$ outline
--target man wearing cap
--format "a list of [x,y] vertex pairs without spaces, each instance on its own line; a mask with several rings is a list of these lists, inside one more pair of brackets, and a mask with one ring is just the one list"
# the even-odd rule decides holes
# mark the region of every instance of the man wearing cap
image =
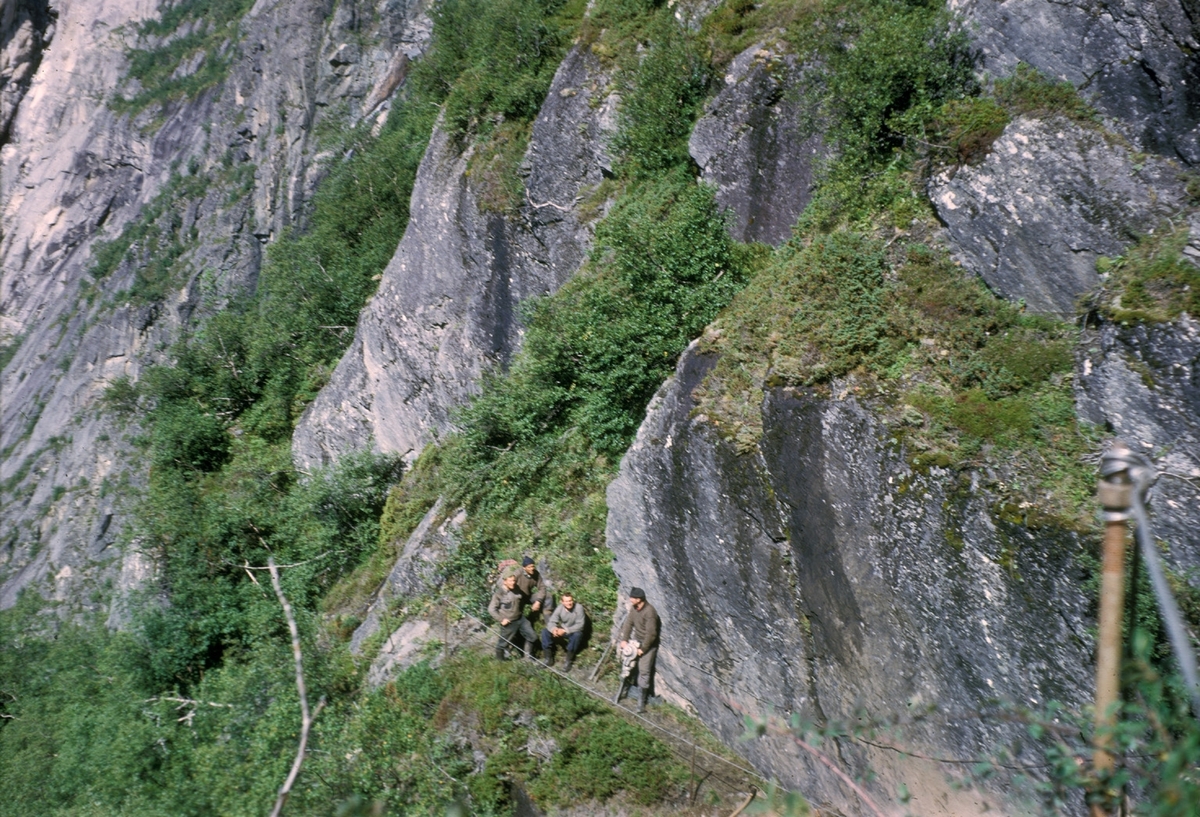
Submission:
[[522,572],[517,575],[517,589],[524,597],[531,610],[530,620],[535,620],[542,611],[546,601],[546,590],[542,583],[540,574],[537,569],[535,562],[530,556],[526,555],[522,561]]
[[621,649],[624,650],[630,638],[638,642],[636,666],[631,669],[631,676],[636,673],[637,681],[638,713],[645,713],[646,700],[652,683],[660,631],[660,620],[654,607],[647,602],[643,590],[639,587],[632,587],[629,596],[629,611],[619,636]]
[[535,635],[531,625],[524,615],[525,596],[516,589],[517,577],[515,573],[509,573],[502,578],[501,584],[495,591],[489,605],[489,613],[500,625],[500,632],[495,651],[495,657],[499,660],[505,660],[507,646],[511,645],[518,634],[523,638],[525,656],[530,658],[531,650]]
[[541,634],[541,643],[543,651],[543,662],[550,667],[554,667],[556,644],[562,643],[566,648],[567,653],[563,671],[568,671],[572,668],[574,658],[580,646],[586,621],[586,614],[582,606],[576,603],[571,593],[564,593],[561,597],[561,602],[554,610]]

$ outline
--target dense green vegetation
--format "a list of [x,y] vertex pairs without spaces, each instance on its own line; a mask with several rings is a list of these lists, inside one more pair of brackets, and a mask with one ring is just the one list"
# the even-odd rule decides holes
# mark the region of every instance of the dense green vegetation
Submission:
[[[271,804],[293,758],[299,709],[278,605],[261,640],[190,686],[188,693],[152,694],[126,656],[144,646],[132,635],[65,624],[53,640],[29,636],[39,629],[35,612],[27,605],[0,618],[0,676],[4,682],[0,713],[9,716],[0,735],[1,814],[261,815]],[[607,798],[622,791],[631,802],[650,803],[678,795],[688,772],[663,743],[624,721],[598,700],[529,666],[457,660],[436,671],[419,663],[379,690],[353,694],[360,679],[341,653],[322,651],[308,636],[305,656],[310,695],[325,695],[331,704],[319,717],[301,785],[293,791],[286,813],[328,815],[374,804],[390,813],[440,814],[454,800],[469,802],[474,814],[507,814],[509,781],[518,780],[541,803],[552,805]],[[530,739],[557,738],[558,751],[548,761],[523,750]],[[488,753],[486,766],[476,773],[472,746]],[[292,580],[288,590],[303,594],[303,581]]]
[[138,27],[139,42],[144,46],[131,50],[128,77],[137,83],[133,97],[117,96],[111,104],[119,112],[138,113],[152,106],[192,96],[221,82],[225,77],[232,60],[232,50],[239,36],[239,23],[253,5],[253,0],[182,0],[172,4],[164,3],[159,17],[148,21]]
[[1176,319],[1185,312],[1193,316],[1200,315],[1200,269],[1182,254],[1189,240],[1188,227],[1163,225],[1162,229],[1143,238],[1119,258],[1100,258],[1096,268],[1108,279],[1100,299],[1100,309],[1111,319],[1123,322],[1162,322]]

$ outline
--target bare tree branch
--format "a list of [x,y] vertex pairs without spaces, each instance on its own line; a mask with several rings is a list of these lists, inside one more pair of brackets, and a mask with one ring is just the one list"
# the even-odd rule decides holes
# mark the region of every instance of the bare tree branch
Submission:
[[182,705],[206,705],[212,707],[220,707],[233,708],[233,704],[229,704],[207,701],[202,701],[178,697],[156,696],[144,700],[145,703],[158,702],[172,702],[182,704],[177,709],[182,708]]
[[273,556],[268,557],[268,568],[275,593],[281,605],[289,627],[295,664],[296,681],[301,711],[301,731],[297,754],[289,774],[279,791],[277,799],[271,812],[271,817],[279,817],[301,768],[305,755],[308,737],[313,722],[325,705],[325,697],[321,697],[314,711],[310,714],[308,705],[306,686],[302,666],[301,644],[297,625],[290,605],[282,590],[278,571]]

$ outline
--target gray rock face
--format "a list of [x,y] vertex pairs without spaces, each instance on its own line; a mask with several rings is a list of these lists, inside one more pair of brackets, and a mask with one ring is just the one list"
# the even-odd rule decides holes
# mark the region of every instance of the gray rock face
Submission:
[[[754,454],[739,456],[694,409],[691,392],[714,362],[691,349],[652,402],[645,421],[608,492],[608,540],[623,590],[639,584],[663,617],[658,686],[663,693],[692,707],[712,729],[767,774],[802,790],[818,804],[857,814],[862,805],[829,771],[786,739],[767,737],[741,744],[742,712],[852,721],[858,705],[876,717],[901,717],[935,704],[938,715],[907,727],[895,745],[929,756],[968,759],[998,741],[1007,729],[976,715],[992,697],[1019,703],[1086,700],[1091,683],[1087,606],[1074,557],[1083,547],[1071,534],[1031,531],[993,519],[982,490],[955,489],[945,473],[915,474],[872,411],[854,400],[833,401],[786,389],[769,392],[763,408],[765,436]],[[855,775],[871,766],[879,776],[870,788],[889,799],[903,781],[913,793],[914,813],[972,815],[997,795],[951,790],[944,777],[952,769],[880,748],[839,741],[825,748]]]
[[462,509],[445,519],[443,502],[440,498],[409,537],[385,581],[372,598],[363,620],[352,635],[349,648],[355,656],[361,653],[365,641],[378,632],[387,616],[389,604],[394,600],[415,597],[440,587],[443,580],[443,564],[457,548],[456,535],[466,517]]
[[[11,605],[22,588],[34,583],[44,593],[88,608],[109,578],[119,593],[147,575],[148,563],[133,547],[120,554],[112,545],[124,539],[128,512],[116,499],[138,484],[145,467],[129,440],[139,430],[110,415],[100,401],[107,386],[120,377],[138,378],[196,318],[223,307],[230,297],[255,286],[264,244],[286,226],[303,222],[305,204],[324,168],[313,155],[312,126],[328,115],[354,119],[398,49],[420,47],[422,26],[405,22],[421,16],[422,2],[341,2],[331,20],[329,0],[260,4],[242,21],[243,37],[223,84],[131,119],[111,112],[106,101],[127,89],[123,77],[139,24],[157,13],[155,0],[104,0],[62,5],[56,33],[13,116],[9,142],[0,147],[2,218],[0,246],[0,344],[16,348],[0,379],[0,472],[4,525],[0,546],[0,608]],[[215,182],[205,194],[173,204],[185,248],[179,263],[184,286],[155,305],[130,304],[127,293],[144,258],[135,250],[105,280],[91,279],[95,242],[116,238],[167,185],[174,167],[217,178],[231,159],[234,167],[254,165],[248,193]],[[349,64],[328,59],[350,40],[363,43]],[[328,112],[322,103],[336,92],[340,99]]]
[[822,136],[812,133],[815,111],[807,110],[799,95],[805,75],[792,56],[775,52],[759,44],[749,47],[735,58],[724,79],[724,86],[695,125],[689,141],[689,152],[701,168],[703,180],[715,186],[717,202],[732,214],[731,236],[740,241],[757,241],[777,246],[790,238],[792,227],[812,195],[814,163],[825,154]]
[[1008,76],[1020,60],[1051,76],[1072,83],[1106,115],[1123,123],[1123,131],[1143,149],[1178,158],[1190,164],[1200,163],[1200,62],[1195,55],[1200,46],[1200,10],[1192,0],[1102,3],[1091,0],[952,0],[948,5],[967,21],[966,28],[982,53],[982,68],[993,76]]
[[1138,451],[1152,458],[1159,478],[1148,495],[1155,538],[1168,544],[1164,552],[1169,564],[1195,586],[1200,586],[1200,322],[1186,315],[1169,324],[1124,327],[1108,323],[1083,343],[1076,386],[1079,415],[1103,427]]
[[1024,300],[1031,311],[1074,317],[1079,296],[1097,288],[1101,282],[1095,268],[1096,257],[1119,255],[1139,234],[1155,228],[1166,217],[1178,215],[1187,200],[1175,163],[1135,154],[1098,132],[1058,118],[1044,121],[1021,117],[1009,124],[982,164],[938,176],[928,191],[939,217],[945,224],[958,261],[983,278],[994,291],[1011,300]]
[[534,126],[524,165],[526,201],[516,217],[484,210],[480,191],[467,174],[473,148],[464,153],[449,135],[437,127],[416,176],[409,226],[376,294],[360,318],[354,340],[326,386],[302,416],[293,439],[293,455],[302,468],[329,463],[345,453],[373,445],[378,450],[413,457],[450,424],[450,411],[474,393],[484,370],[505,364],[520,343],[519,303],[555,291],[583,262],[591,234],[576,213],[580,199],[603,178],[606,135],[613,127],[612,102],[600,96],[607,83],[591,53],[575,49],[561,65]]
[[0,146],[8,141],[9,130],[17,109],[40,64],[43,52],[53,40],[58,12],[50,7],[48,0],[11,0],[0,8]]

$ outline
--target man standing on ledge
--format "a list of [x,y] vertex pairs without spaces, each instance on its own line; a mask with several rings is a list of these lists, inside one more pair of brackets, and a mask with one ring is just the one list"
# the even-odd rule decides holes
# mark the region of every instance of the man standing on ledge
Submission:
[[499,660],[505,660],[507,646],[514,644],[514,639],[519,633],[524,643],[524,655],[530,658],[531,648],[535,635],[531,625],[524,615],[525,596],[516,590],[517,576],[511,572],[502,579],[501,586],[495,590],[489,605],[489,613],[500,625],[500,632],[495,651],[495,657]]
[[529,618],[531,622],[535,621],[546,605],[547,593],[542,583],[540,574],[533,559],[527,555],[522,559],[522,572],[516,575],[516,589],[525,596],[525,601],[530,607],[531,614]]
[[638,645],[636,666],[631,669],[630,676],[636,673],[637,681],[638,713],[644,713],[653,678],[660,630],[660,620],[654,607],[646,601],[644,591],[639,587],[632,587],[629,596],[629,613],[619,635],[621,649],[624,649],[631,635]]

